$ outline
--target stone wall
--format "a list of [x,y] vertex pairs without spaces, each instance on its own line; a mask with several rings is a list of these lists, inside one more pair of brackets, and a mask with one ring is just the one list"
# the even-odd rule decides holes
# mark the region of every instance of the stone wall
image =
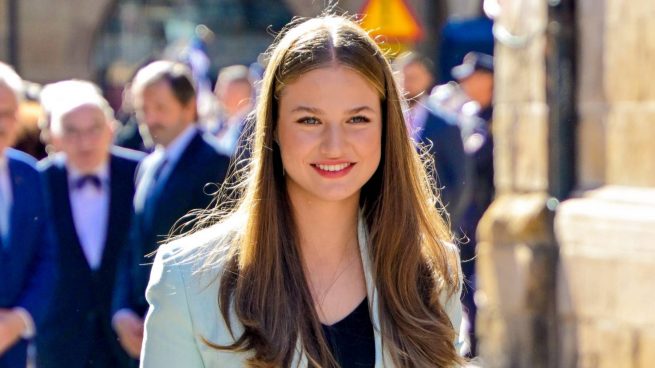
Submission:
[[655,299],[655,240],[655,190],[651,188],[605,186],[600,189],[586,192],[584,197],[563,202],[556,217],[556,231],[560,245],[560,262],[558,284],[558,309],[561,325],[562,351],[560,367],[611,367],[642,368],[655,366],[655,314],[652,309],[652,304]]
[[8,0],[0,0],[0,45],[3,45],[0,48],[0,60],[7,62],[9,58],[8,41],[8,29],[9,25],[7,20],[8,6]]
[[578,17],[580,46],[578,72],[580,81],[578,90],[579,132],[579,198],[564,202],[557,211],[556,230],[560,251],[558,307],[561,324],[562,348],[561,367],[655,367],[655,314],[650,307],[655,298],[655,192],[655,69],[655,27],[652,22],[655,11],[655,3],[649,0],[635,0],[628,7],[621,0],[579,0]]
[[[90,57],[96,31],[113,0],[88,0],[82,1],[64,0],[55,2],[50,0],[19,0],[19,50],[20,70],[23,77],[27,79],[39,82],[47,82],[55,80],[74,77],[79,78],[92,78],[92,74]],[[6,7],[0,7],[0,19],[6,19]]]

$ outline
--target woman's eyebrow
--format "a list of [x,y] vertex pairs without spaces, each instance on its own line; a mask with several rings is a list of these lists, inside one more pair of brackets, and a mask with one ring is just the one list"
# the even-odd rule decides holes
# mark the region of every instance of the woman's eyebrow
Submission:
[[348,111],[348,113],[355,114],[363,111],[374,112],[375,112],[375,110],[368,106],[365,105],[363,106],[356,107]]
[[305,106],[298,106],[291,110],[291,112],[307,112],[315,114],[319,114],[323,112],[323,111],[317,108]]
[[[308,112],[314,114],[322,114],[323,112],[324,111],[318,108],[306,106],[297,106],[291,110],[292,113],[297,112]],[[346,112],[349,114],[354,114],[365,111],[371,112],[375,112],[375,110],[369,106],[365,105],[363,106],[359,106],[351,109]]]

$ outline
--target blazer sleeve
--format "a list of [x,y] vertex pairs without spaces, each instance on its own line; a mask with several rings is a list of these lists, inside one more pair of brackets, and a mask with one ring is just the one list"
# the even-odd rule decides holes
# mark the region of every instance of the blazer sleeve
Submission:
[[149,284],[146,291],[146,297],[150,306],[145,321],[145,330],[143,346],[141,354],[141,368],[184,367],[204,367],[200,352],[196,343],[187,302],[187,295],[184,282],[180,270],[180,266],[177,262],[170,247],[163,245],[157,253],[151,272]]
[[133,251],[132,253],[134,234],[134,225],[132,225],[129,230],[126,245],[121,250],[117,265],[114,291],[113,291],[111,311],[112,316],[121,309],[131,309],[130,297],[131,293],[132,277]]
[[[132,215],[125,245],[123,246],[118,260],[116,272],[115,283],[112,299],[111,312],[112,316],[121,309],[134,309],[131,299],[133,292],[134,268],[138,266],[139,262],[135,255],[141,247],[139,241],[140,241],[139,224],[137,220],[137,215],[134,211],[134,203],[132,209]],[[146,157],[137,164],[134,175],[134,186],[136,190],[145,170],[144,163],[147,159]]]
[[459,251],[456,245],[452,244],[448,244],[450,252],[456,252],[456,271],[458,274],[459,285],[457,291],[453,294],[449,296],[444,292],[441,293],[440,298],[441,303],[446,313],[449,318],[456,333],[455,341],[453,341],[456,351],[463,355],[464,351],[461,350],[464,348],[466,335],[462,330],[462,326],[463,312],[461,298],[464,280],[460,262]]
[[[48,309],[53,296],[58,277],[56,255],[57,249],[56,240],[49,210],[49,203],[43,199],[34,218],[34,223],[35,227],[31,230],[38,234],[37,239],[37,250],[30,265],[31,273],[17,306],[21,307],[28,311],[34,322],[38,331],[39,327],[43,320]],[[38,193],[47,198],[44,187],[39,184]]]

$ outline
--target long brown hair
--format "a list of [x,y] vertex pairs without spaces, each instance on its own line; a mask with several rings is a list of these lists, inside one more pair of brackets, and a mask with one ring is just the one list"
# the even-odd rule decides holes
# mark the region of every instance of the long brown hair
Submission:
[[[251,353],[250,367],[290,366],[299,346],[312,365],[325,368],[337,366],[325,340],[303,271],[296,229],[285,184],[279,148],[273,139],[279,113],[277,95],[286,85],[308,71],[337,63],[358,72],[379,92],[383,118],[382,156],[378,169],[361,190],[360,206],[368,232],[368,246],[375,284],[379,294],[378,311],[383,344],[397,367],[447,367],[461,362],[453,344],[456,333],[438,298],[443,293],[453,296],[461,285],[457,253],[447,249],[452,238],[447,226],[437,209],[441,207],[434,186],[418,153],[408,137],[402,111],[403,103],[387,60],[375,42],[355,23],[343,17],[330,15],[301,22],[287,28],[271,47],[258,102],[251,162],[243,178],[235,208],[223,215],[218,207],[212,217],[224,221],[236,218],[244,219],[231,241],[227,253],[214,252],[208,259],[222,258],[224,270],[221,274],[218,301],[222,315],[235,339],[233,344],[226,346],[205,342],[216,349]],[[244,334],[235,337],[230,321],[232,311],[244,327]],[[234,194],[224,194],[221,198],[234,199]]]

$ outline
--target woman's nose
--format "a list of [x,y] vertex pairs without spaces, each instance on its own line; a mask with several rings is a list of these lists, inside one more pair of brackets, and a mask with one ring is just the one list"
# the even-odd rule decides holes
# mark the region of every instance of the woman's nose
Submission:
[[339,157],[342,155],[345,142],[345,135],[342,127],[338,124],[326,124],[326,127],[322,135],[322,140],[321,145],[322,153],[329,157]]

